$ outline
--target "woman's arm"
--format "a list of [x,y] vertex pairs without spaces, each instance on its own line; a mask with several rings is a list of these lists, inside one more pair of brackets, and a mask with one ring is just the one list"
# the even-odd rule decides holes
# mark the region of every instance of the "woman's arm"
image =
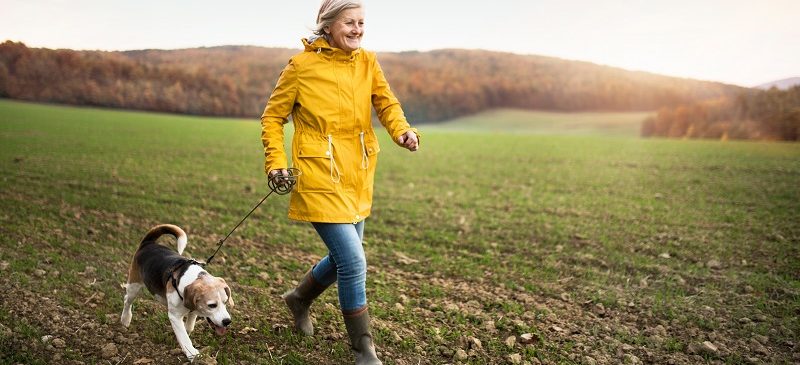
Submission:
[[417,130],[409,125],[398,100],[392,92],[380,66],[375,58],[373,69],[372,102],[381,123],[391,136],[396,143],[408,149],[413,151],[417,149],[419,141],[419,134]]
[[265,171],[268,175],[271,171],[278,169],[287,169],[288,163],[284,145],[284,136],[283,125],[288,122],[288,118],[294,106],[297,95],[297,73],[292,59],[289,63],[282,71],[275,87],[269,99],[264,112],[261,117],[262,133],[262,142],[264,147],[265,159]]

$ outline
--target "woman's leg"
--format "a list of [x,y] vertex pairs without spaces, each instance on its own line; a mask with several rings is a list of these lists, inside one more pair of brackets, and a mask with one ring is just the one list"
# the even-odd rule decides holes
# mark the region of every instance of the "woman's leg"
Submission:
[[336,268],[336,264],[330,254],[323,257],[312,269],[313,278],[323,285],[328,286],[332,284],[337,281]]
[[307,272],[294,289],[283,294],[282,297],[287,305],[294,318],[295,329],[302,334],[310,336],[314,334],[313,326],[309,314],[309,310],[312,303],[328,286],[320,283],[315,279],[312,273],[313,268]]
[[[337,281],[337,267],[334,259],[329,253],[321,259],[313,268],[313,276],[316,281],[325,286],[329,286]],[[355,224],[357,233],[359,237],[359,241],[363,242],[364,221]]]
[[[300,281],[296,288],[286,293],[282,296],[294,318],[295,328],[299,333],[310,336],[314,334],[313,324],[310,318],[310,307],[313,301],[328,287],[337,280],[337,265],[333,255],[329,254],[322,259],[308,271]],[[360,222],[357,230],[359,245],[363,234],[363,222]]]
[[323,284],[328,284],[337,281],[340,306],[344,313],[358,311],[366,306],[366,260],[362,244],[364,220],[356,224],[313,223],[314,227],[328,248],[329,254],[320,261],[314,268],[312,272],[316,280]]
[[[337,265],[333,255],[329,254],[308,271],[300,281],[296,288],[287,292],[282,296],[294,318],[295,325],[295,329],[299,332],[306,335],[313,335],[314,331],[309,312],[310,307],[313,301],[328,287],[333,283],[337,281]],[[363,235],[363,229],[364,225],[363,221],[355,225],[359,246]]]
[[[315,228],[329,249],[329,254],[320,263],[326,265],[332,263],[336,267],[335,276],[338,283],[339,301],[345,324],[356,359],[356,365],[381,365],[382,363],[377,357],[370,330],[370,319],[366,297],[366,261],[362,243],[363,237],[364,221],[354,224],[343,224],[313,223]],[[324,265],[317,273],[320,277],[333,277]]]

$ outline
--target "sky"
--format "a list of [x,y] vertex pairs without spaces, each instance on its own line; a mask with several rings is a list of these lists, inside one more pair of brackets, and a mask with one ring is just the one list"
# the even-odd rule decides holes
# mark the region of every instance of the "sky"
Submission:
[[[800,0],[503,0],[481,1],[364,0],[366,31],[361,46],[374,51],[423,51],[445,48],[477,49],[557,57],[667,75],[749,86],[800,75],[800,25]],[[226,0],[0,0],[0,40],[20,41],[31,47],[62,48],[92,50],[170,49],[230,45],[300,48],[300,39],[309,35],[314,24],[320,0]]]

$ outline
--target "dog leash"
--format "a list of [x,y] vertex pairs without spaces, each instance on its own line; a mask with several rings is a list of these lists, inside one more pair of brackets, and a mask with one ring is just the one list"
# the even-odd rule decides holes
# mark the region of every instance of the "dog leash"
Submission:
[[297,178],[301,175],[301,171],[296,168],[287,168],[288,175],[284,175],[276,174],[268,179],[268,187],[270,188],[270,192],[257,204],[251,210],[225,237],[218,242],[218,246],[214,253],[206,260],[205,265],[210,264],[215,256],[219,251],[224,243],[239,226],[272,194],[285,195],[292,191],[297,182]]

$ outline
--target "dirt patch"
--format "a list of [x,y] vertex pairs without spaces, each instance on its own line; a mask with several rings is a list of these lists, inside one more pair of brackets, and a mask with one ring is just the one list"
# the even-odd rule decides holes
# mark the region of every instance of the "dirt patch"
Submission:
[[[90,302],[105,299],[101,296],[90,296],[81,304],[88,310],[82,311],[69,308],[48,297],[20,287],[15,283],[3,280],[4,293],[0,298],[0,305],[8,314],[8,322],[3,325],[11,331],[11,336],[4,338],[5,344],[11,351],[40,359],[51,359],[52,363],[73,364],[84,364],[87,359],[102,359],[112,363],[154,363],[155,359],[164,364],[180,364],[185,361],[181,357],[170,354],[173,349],[166,345],[153,343],[141,337],[134,328],[127,330],[119,323],[119,313],[110,313],[104,318],[100,318],[91,311]],[[27,332],[29,328],[36,328],[37,336],[33,339],[16,335]],[[140,304],[138,310],[151,313],[155,308],[147,304]]]

